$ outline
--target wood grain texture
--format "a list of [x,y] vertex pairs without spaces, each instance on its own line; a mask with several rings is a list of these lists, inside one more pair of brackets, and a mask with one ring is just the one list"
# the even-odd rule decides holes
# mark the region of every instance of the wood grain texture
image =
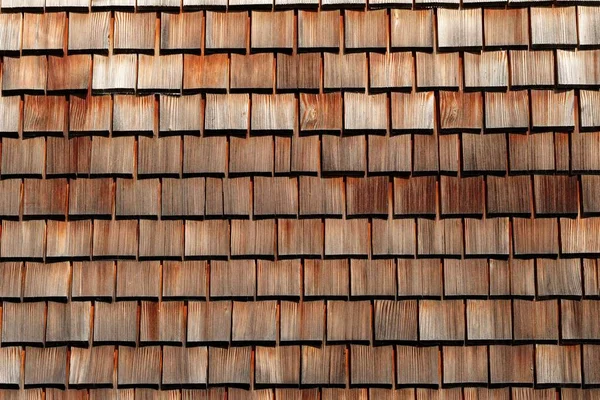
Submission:
[[206,98],[205,121],[205,131],[217,130],[238,131],[247,131],[249,123],[249,96],[246,94],[229,94],[225,95],[213,94],[208,94]]
[[19,13],[14,13],[10,14],[2,14],[0,17],[0,50],[4,52],[19,52],[21,48],[22,38],[22,31],[21,31],[23,16]]
[[136,86],[137,58],[135,54],[122,54],[109,56],[93,55],[92,90],[99,92],[133,92]]
[[85,261],[83,262],[74,262],[73,265],[71,294],[73,298],[80,299],[89,299],[93,298],[102,299],[112,299],[115,285],[115,266],[113,261]]
[[485,93],[485,127],[488,129],[509,130],[526,129],[529,125],[529,107],[527,91],[510,91],[503,93]]
[[119,134],[124,135],[130,134],[136,132],[149,134],[153,132],[154,126],[153,120],[154,112],[154,96],[140,96],[114,95],[113,112],[113,124],[112,129]]
[[227,167],[227,141],[225,137],[206,137],[184,136],[184,142],[183,165],[183,171],[184,175],[197,174],[224,175]]
[[2,175],[6,176],[17,175],[28,175],[41,176],[44,169],[44,138],[39,137],[30,139],[3,139],[2,152]]
[[432,10],[414,10],[392,9],[390,15],[391,20],[390,35],[391,47],[399,49],[414,49],[416,48],[429,49],[433,48],[433,14]]
[[416,83],[418,88],[425,90],[429,88],[441,88],[454,89],[458,88],[459,83],[458,76],[458,53],[428,53],[416,52]]
[[201,56],[197,55],[185,54],[184,57],[183,89],[189,91],[193,91],[205,89],[220,90],[224,90],[228,87],[229,77],[229,62],[227,54],[214,54]]
[[[76,216],[92,215],[99,216],[106,216],[111,214],[113,202],[111,196],[103,196],[103,193],[112,193],[112,180],[104,179],[75,179],[70,181],[69,192],[69,214]],[[93,198],[98,200],[92,203],[87,200]]]
[[430,220],[420,219],[417,224],[417,250],[418,254],[427,255],[460,255],[462,248],[462,228],[461,221],[456,219],[438,220]]
[[582,296],[582,287],[581,264],[579,260],[571,259],[549,260],[551,259],[540,259],[537,263],[537,284],[538,296],[542,297],[573,296]]
[[387,15],[385,10],[371,10],[366,12],[347,10],[344,16],[344,43],[346,48],[351,49],[368,49],[385,48],[388,42],[387,31]]
[[118,299],[136,298],[151,299],[157,299],[160,291],[160,275],[159,277],[160,266],[159,262],[147,261],[140,262],[132,261],[117,261],[117,274],[116,295]]
[[139,233],[140,231],[139,242],[139,256],[146,258],[180,258],[183,254],[184,239],[183,234],[183,223],[180,221],[162,221],[140,220]]
[[64,387],[66,383],[66,365],[67,351],[66,347],[42,348],[29,347],[26,350],[28,357],[25,358],[25,364],[24,368],[25,376],[24,382],[26,387],[45,386],[50,386],[54,385],[60,387]]
[[440,381],[439,373],[440,367],[440,353],[437,346],[416,347],[412,346],[397,346],[397,364],[399,367],[397,370],[397,380],[398,384],[405,385],[415,384],[424,385],[438,385]]
[[[294,302],[286,301],[282,301],[280,308],[280,340],[283,342],[319,342],[323,340],[324,332],[324,327],[325,307],[323,301]],[[303,355],[305,350],[303,346]]]
[[35,216],[53,215],[57,216],[64,215],[66,206],[67,194],[67,181],[64,179],[51,179],[47,180],[29,179],[25,179],[23,189],[23,211],[24,215]]
[[183,344],[185,333],[185,326],[184,303],[180,301],[159,302],[151,301],[141,301],[140,324],[140,342],[147,344],[155,343],[174,344]]
[[361,219],[339,220],[331,219],[325,219],[325,255],[365,255],[369,253],[370,249],[369,243],[367,237],[369,229],[367,219]]
[[200,51],[201,45],[201,40],[203,29],[203,21],[201,12],[190,12],[188,13],[161,13],[161,50],[165,52],[196,51]]
[[306,176],[300,177],[300,187],[299,191],[300,201],[300,215],[306,216],[315,215],[342,215],[344,208],[343,197],[342,197],[344,181],[340,178],[326,178],[328,179]]
[[533,345],[508,346],[500,345],[495,346],[490,346],[489,358],[490,368],[490,381],[494,383],[505,384],[531,384],[533,381]]
[[181,170],[182,161],[181,158],[181,148],[182,142],[180,137],[145,137],[141,136],[138,142],[138,176],[155,176],[159,175],[168,176],[177,176]]
[[361,173],[365,171],[367,162],[366,157],[366,138],[363,136],[345,136],[341,137],[335,136],[322,136],[322,171],[325,173]]
[[93,338],[94,344],[107,343],[119,343],[132,344],[136,342],[138,328],[136,324],[137,306],[137,302],[133,301],[122,301],[113,303],[96,302],[94,310],[94,329]]
[[46,342],[59,344],[70,343],[78,344],[79,343],[88,344],[90,339],[91,315],[91,302],[71,302],[67,303],[49,302],[48,307],[46,335]]
[[239,138],[232,137],[230,140],[229,155],[229,172],[235,174],[242,174],[246,175],[253,174],[269,174],[273,171],[274,157],[274,147],[273,138],[268,136],[259,136],[261,137]]
[[340,11],[321,11],[317,12],[300,10],[298,13],[298,47],[302,49],[311,49],[315,48],[326,49],[337,49],[340,45]]
[[581,7],[577,9],[578,29],[578,38],[580,46],[593,46],[600,43],[600,33],[597,28],[600,23],[600,13],[596,7]]
[[203,130],[204,110],[201,95],[192,95],[179,97],[173,96],[160,96],[160,132],[165,135],[176,134],[182,132],[192,132],[197,133]]
[[473,89],[486,88],[506,88],[508,85],[508,60],[506,51],[487,51],[480,54],[469,53],[465,53],[464,58],[465,88]]
[[58,13],[48,13],[42,14],[24,13],[23,22],[23,33],[22,50],[27,51],[35,51],[39,50],[48,51],[63,51],[66,25],[66,13],[60,12]]
[[300,346],[295,346],[259,347],[256,349],[255,384],[275,385],[298,384],[300,377]]
[[114,346],[97,346],[99,347],[81,348],[73,348],[69,361],[71,366],[69,376],[69,385],[75,387],[90,385],[103,385],[112,384],[113,380],[113,365],[112,361],[114,356]]
[[435,100],[433,92],[425,92],[421,93],[410,94],[398,93],[393,93],[391,97],[392,115],[392,129],[395,131],[403,131],[412,130],[430,132],[433,130],[434,122],[434,108]]
[[263,301],[259,302],[233,302],[232,340],[244,342],[275,342],[276,338],[276,301]]
[[22,278],[23,262],[4,262],[0,264],[0,275],[2,278],[0,281],[0,298],[5,299],[20,299],[22,288]]
[[249,17],[247,12],[228,12],[228,13],[208,11],[205,18],[206,28],[206,49],[218,51],[228,50],[245,49],[248,35],[248,27],[247,20]]
[[484,38],[486,47],[518,48],[527,46],[529,42],[529,26],[527,9],[523,8],[517,8],[513,9],[484,9]]
[[487,135],[464,133],[462,136],[462,165],[464,171],[475,172],[503,172],[507,170],[507,143],[505,135]]
[[90,221],[70,221],[66,222],[58,221],[48,221],[47,227],[46,254],[46,258],[77,258],[91,256],[92,230],[92,225]]
[[541,7],[532,7],[530,12],[531,16],[531,42],[533,47],[542,47],[546,46],[557,47],[570,47],[577,45],[576,12],[575,7],[563,7],[556,9],[552,9]]
[[48,56],[48,72],[47,91],[87,91],[90,82],[91,70],[91,56],[87,55],[71,55],[63,57]]
[[414,221],[409,219],[393,220],[384,221],[379,219],[372,222],[372,239],[373,243],[372,254],[378,256],[403,255],[414,255],[416,250],[415,229]]
[[153,56],[141,54],[139,56],[138,77],[137,88],[142,91],[180,92],[182,88],[183,66],[183,55],[173,55]]
[[232,256],[272,256],[275,252],[275,225],[273,221],[265,220],[257,221],[231,220],[231,252]]
[[466,309],[467,315],[467,338],[470,340],[512,340],[511,302],[508,300],[468,300]]
[[111,125],[111,100],[109,96],[90,96],[84,97],[70,96],[69,101],[69,131],[79,133],[108,133]]
[[67,103],[65,97],[61,96],[25,96],[24,102],[23,129],[24,135],[53,134],[62,133],[66,127],[66,121]]
[[558,317],[558,305],[557,301],[540,301],[518,300],[513,300],[514,330],[514,340],[556,340],[559,334]]
[[561,300],[562,330],[562,337],[568,340],[595,339],[599,337],[600,333],[597,326],[591,321],[600,313],[600,309],[595,301],[585,300],[580,301],[570,300]]
[[245,297],[249,298],[254,296],[256,292],[256,263],[251,260],[231,260],[229,261],[214,261],[211,263],[210,280],[210,293],[211,297],[223,297],[227,298],[236,297]]
[[509,159],[511,171],[550,171],[555,169],[555,158],[554,135],[550,133],[541,133],[533,135],[509,135]]
[[223,220],[208,220],[206,221],[187,221],[185,225],[185,256],[191,256],[206,257],[210,256],[217,257],[228,256],[230,244],[229,227],[228,222]]
[[168,387],[184,385],[188,386],[206,384],[208,377],[208,351],[207,347],[198,347],[186,348],[171,346],[164,346],[162,354],[162,384]]
[[419,336],[421,341],[461,341],[465,339],[464,306],[462,300],[447,300],[443,301],[431,300],[422,300],[419,305]]
[[576,194],[578,190],[577,185],[577,181],[575,177],[562,175],[552,176],[535,175],[533,181],[534,185],[535,205],[536,214],[542,215],[547,214],[553,215],[576,214],[578,209],[578,203]]
[[276,63],[277,64],[276,71],[276,85],[278,89],[292,90],[297,89],[314,90],[318,90],[321,84],[321,55],[318,53],[305,53],[293,55],[289,55],[282,53],[278,53]]
[[429,259],[398,259],[397,264],[398,297],[410,297],[419,296],[430,297],[441,296],[442,290],[442,268],[439,260]]
[[511,85],[514,87],[549,87],[554,85],[555,74],[554,71],[554,54],[550,51],[537,51],[515,50],[510,52],[510,63]]
[[368,342],[371,338],[371,308],[368,301],[354,301],[350,302],[340,301],[327,301],[327,340],[334,342],[339,341]]
[[160,189],[158,179],[145,179],[141,180],[123,179],[118,178],[116,188],[116,215],[121,216],[148,216],[157,215],[159,204],[158,200]]
[[437,19],[437,23],[438,45],[440,49],[445,48],[449,49],[466,48],[480,48],[483,44],[483,26],[482,9],[455,10],[443,8],[438,10]]
[[125,52],[132,51],[149,51],[154,49],[154,41],[156,25],[156,13],[141,13],[115,12],[114,17],[114,50]]
[[444,294],[448,297],[485,296],[487,296],[489,287],[488,276],[488,267],[486,261],[479,259],[466,259],[462,260],[452,259],[446,259],[443,261],[444,283]]
[[303,131],[341,131],[342,127],[342,117],[343,113],[342,106],[342,97],[340,93],[320,94],[303,94],[300,95],[300,129]]
[[276,261],[262,260],[257,261],[257,296],[264,297],[294,297],[299,298],[301,294],[301,264],[299,260],[280,260]]
[[476,383],[487,382],[488,378],[488,371],[487,367],[488,361],[487,349],[486,346],[469,346],[465,347],[455,346],[445,346],[442,351],[443,355],[443,383],[450,384],[460,382],[465,382]]
[[232,307],[231,301],[213,301],[209,302],[191,301],[188,305],[187,340],[190,343],[229,342],[231,335]]
[[346,183],[346,202],[348,215],[385,215],[388,211],[388,179],[385,177],[377,177],[357,178],[349,177]]
[[314,385],[319,384],[338,385],[346,382],[345,357],[345,347],[338,345],[329,345],[320,347],[302,346],[302,363],[301,382]]
[[412,74],[413,64],[413,58],[411,53],[407,52],[398,52],[396,53],[388,53],[384,54],[376,53],[370,53],[369,58],[369,77],[370,87],[374,89],[395,88],[412,88],[413,84]]
[[266,53],[244,55],[236,54],[231,54],[230,88],[235,90],[260,89],[266,90],[273,88],[274,73],[273,75],[274,61],[274,54]]
[[350,349],[351,377],[351,383],[359,385],[391,385],[393,380],[392,366],[393,360],[393,353],[392,346],[383,346],[373,347],[361,345],[351,345]]
[[294,130],[296,124],[295,120],[296,116],[296,103],[293,94],[262,95],[258,94],[252,94],[251,130],[259,133],[265,131],[277,131],[282,133]]
[[118,350],[119,354],[118,361],[118,384],[121,386],[144,385],[154,387],[160,383],[160,367],[161,349],[157,346],[153,346],[134,348],[119,346]]
[[579,346],[564,346],[536,345],[536,381],[543,384],[558,383],[565,384],[580,383],[582,379],[581,376],[581,362],[580,360],[581,354]]
[[292,10],[288,11],[268,12],[256,11],[252,11],[250,16],[252,21],[250,36],[252,49],[292,49],[294,38],[293,32],[294,28],[294,14]]
[[595,156],[597,147],[600,145],[600,134],[595,132],[594,133],[572,134],[572,167],[576,171],[594,171],[600,168],[599,162]]
[[42,345],[44,338],[44,324],[45,302],[16,303],[6,302],[3,306],[3,315],[2,338],[3,345],[11,344],[31,344]]
[[597,86],[600,82],[600,74],[593,69],[585,67],[591,65],[597,64],[600,60],[600,52],[596,50],[586,50],[577,52],[561,50],[557,50],[557,81],[558,85],[569,87],[576,87]]
[[308,297],[337,297],[348,296],[349,292],[349,265],[348,261],[342,260],[306,260],[304,268],[304,294]]
[[43,220],[27,221],[12,221],[2,220],[2,231],[3,233],[1,243],[1,257],[6,258],[39,259],[43,257],[44,253],[44,241],[45,223]]
[[440,123],[442,130],[455,131],[476,131],[481,129],[483,125],[483,98],[480,93],[441,92],[439,101],[440,107]]
[[387,129],[388,123],[387,98],[384,94],[374,95],[366,95],[355,93],[344,93],[344,129],[350,131],[357,130],[361,131],[366,130],[377,130],[382,131]]
[[474,215],[479,215],[483,214],[484,198],[483,178],[479,177],[467,177],[463,178],[446,176],[442,176],[440,180],[441,208],[442,215],[455,215],[459,214]]
[[71,52],[87,51],[96,52],[108,51],[109,45],[110,12],[94,12],[92,13],[70,13],[68,25],[68,50]]
[[561,251],[566,254],[580,253],[591,254],[600,251],[600,241],[592,234],[598,227],[600,220],[596,218],[574,219],[560,218],[561,229],[560,233],[561,243]]
[[93,256],[113,256],[134,257],[137,253],[137,220],[103,221],[97,220],[94,225],[93,242]]
[[324,53],[323,60],[323,66],[324,70],[323,75],[325,89],[361,89],[367,85],[367,60],[366,53],[345,53],[347,54]]
[[559,91],[555,92],[547,91],[533,90],[531,93],[531,102],[532,124],[533,128],[546,130],[554,128],[564,128],[569,129],[574,126],[574,95],[573,91]]
[[579,104],[580,118],[581,128],[590,129],[596,128],[600,126],[600,116],[597,111],[600,104],[600,96],[597,92],[593,91],[585,90],[581,90],[580,93]]
[[359,297],[363,296],[368,297],[372,296],[379,297],[394,296],[396,291],[395,276],[395,265],[393,260],[352,260],[350,269],[351,295]]
[[254,182],[254,215],[266,216],[271,215],[297,215],[298,211],[298,186],[296,178],[278,177],[273,178],[263,177],[257,177]]
[[403,300],[399,301],[385,300],[376,300],[374,304],[374,336],[375,340],[384,342],[391,341],[411,341],[416,340],[418,335],[417,320],[418,306],[416,300]]
[[8,93],[12,91],[42,92],[45,90],[47,78],[47,58],[43,56],[36,56],[32,55],[18,58],[10,57],[4,57],[2,65],[2,87],[3,93]]
[[509,255],[509,222],[507,218],[495,218],[482,220],[472,219],[465,219],[465,254],[470,255]]

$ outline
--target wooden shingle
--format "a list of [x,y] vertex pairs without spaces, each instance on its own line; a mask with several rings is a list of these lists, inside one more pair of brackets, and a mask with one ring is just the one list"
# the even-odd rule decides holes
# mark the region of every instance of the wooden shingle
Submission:
[[508,85],[508,66],[507,51],[487,51],[480,54],[466,53],[464,57],[465,88],[471,89],[482,89],[486,88],[505,89]]
[[3,345],[25,345],[29,344],[42,345],[44,340],[44,317],[46,310],[46,306],[44,302],[32,302],[20,303],[4,302],[3,307],[2,341]]
[[115,12],[114,19],[114,50],[122,52],[127,52],[152,51],[154,48],[154,43],[156,24],[156,13],[143,13]]
[[346,383],[345,354],[345,346],[328,345],[320,347],[302,346],[302,361],[301,382],[305,384],[312,385],[322,384],[327,385],[338,385]]
[[437,346],[418,347],[414,346],[397,346],[397,364],[400,366],[397,369],[397,383],[400,385],[438,385],[440,382],[439,372],[440,368],[440,353]]
[[488,380],[488,356],[486,346],[445,346],[442,351],[443,355],[443,378],[445,384],[472,383],[486,383]]
[[143,134],[152,134],[154,126],[153,120],[154,110],[154,96],[140,96],[118,95],[114,97],[113,122],[112,130],[118,135],[126,135],[138,133]]
[[207,261],[185,261],[181,262],[175,261],[167,261],[163,263],[163,270],[162,293],[163,299],[196,298],[202,298],[206,296],[207,290],[206,284],[207,278],[206,270],[207,266]]
[[239,257],[257,256],[270,257],[274,256],[276,238],[275,225],[272,220],[248,221],[250,220],[231,220],[231,255]]
[[449,89],[457,89],[459,85],[458,74],[458,53],[432,53],[416,52],[416,82],[417,88],[425,90],[438,88]]
[[410,178],[394,178],[394,215],[399,216],[424,215],[435,215],[436,209],[435,199],[431,196],[428,196],[427,193],[431,193],[436,190],[436,179],[433,177],[412,177]]
[[460,341],[465,340],[464,305],[462,300],[446,300],[442,301],[436,300],[424,300],[419,303],[419,326],[420,340],[425,341]]
[[151,217],[158,216],[160,187],[158,179],[124,179],[118,178],[116,186],[116,215],[123,217]]
[[268,95],[252,94],[251,129],[254,134],[263,132],[266,133],[273,131],[280,133],[291,132],[295,127],[296,104],[293,94],[284,94]]
[[570,219],[560,218],[560,225],[561,252],[565,254],[572,254],[576,253],[593,254],[600,252],[600,241],[598,237],[592,233],[599,227],[600,219],[596,218]]
[[184,54],[183,91],[214,90],[226,90],[229,80],[229,63],[227,54],[196,55]]
[[179,221],[162,221],[140,220],[139,231],[139,256],[146,258],[178,258],[182,257],[183,253],[184,240],[183,235],[184,232],[183,223]]
[[355,93],[344,93],[344,129],[347,131],[362,131],[366,130],[375,131],[385,131],[387,127],[388,123],[387,100],[385,94],[373,95],[366,95]]
[[154,136],[152,137],[140,136],[138,140],[138,176],[177,176],[181,169],[181,137],[162,137]]
[[546,88],[554,85],[554,54],[550,51],[537,51],[515,50],[510,52],[510,66],[509,70],[511,75],[511,85],[516,88],[525,87]]
[[490,347],[489,357],[490,369],[490,382],[497,384],[531,384],[533,381],[533,345],[527,345],[514,346],[504,345],[495,345]]
[[280,340],[283,342],[318,342],[322,341],[324,335],[325,307],[323,301],[312,301],[296,303],[297,302],[282,301],[280,308]]
[[438,45],[440,49],[475,48],[480,48],[483,44],[483,26],[482,9],[477,9],[457,10],[441,8],[437,14],[438,34]]
[[371,338],[371,308],[368,301],[354,301],[350,302],[338,301],[327,301],[327,342],[368,342]]
[[503,130],[501,131],[512,130],[527,129],[529,125],[529,107],[527,91],[510,91],[505,93],[485,93],[485,128],[492,130]]
[[431,259],[399,259],[397,263],[398,277],[398,297],[440,297],[443,291],[442,282],[442,268],[439,260]]
[[341,131],[342,127],[342,97],[340,93],[317,94],[308,94],[302,93],[300,96],[300,129],[303,131]]
[[578,209],[577,189],[577,179],[573,176],[555,175],[557,176],[545,175],[535,175],[533,180],[534,184],[535,206],[536,214],[543,215],[547,214],[552,215],[576,214]]
[[349,177],[346,183],[346,191],[347,215],[386,215],[388,212],[388,188],[389,182],[386,177],[378,177],[356,178]]
[[71,294],[73,299],[112,299],[115,285],[115,266],[113,261],[88,261],[86,262],[73,262],[72,287]]
[[92,226],[91,221],[53,221],[49,220],[47,224],[46,255],[49,258],[72,258],[89,257],[92,251],[91,247],[92,241]]
[[274,84],[274,56],[270,53],[260,53],[256,54],[249,54],[245,55],[235,54],[231,54],[230,61],[230,88],[233,90],[270,90]]
[[44,180],[36,179],[25,179],[23,187],[23,214],[29,216],[61,216],[65,214],[67,202],[67,179],[48,179]]
[[47,58],[43,56],[25,56],[17,58],[11,57],[4,57],[2,65],[2,89],[3,93],[20,92],[34,92],[39,93],[45,90],[47,79]]
[[340,36],[339,32],[340,28],[340,11],[321,11],[317,12],[300,10],[298,13],[298,47],[303,50],[332,49],[338,49],[340,45]]
[[294,55],[290,55],[282,53],[278,53],[276,62],[277,66],[276,71],[276,88],[283,90],[295,90],[299,89],[308,90],[318,90],[321,83],[321,55],[318,53],[302,53]]
[[11,96],[9,97],[4,97],[0,98],[0,133],[4,136],[10,136],[14,137],[18,136],[18,132],[21,125],[20,116],[20,110],[21,104],[19,96]]
[[466,259],[462,260],[454,259],[446,259],[444,262],[444,293],[446,297],[460,297],[487,296],[489,287],[488,278],[488,266],[485,260],[477,259]]
[[600,126],[600,119],[597,110],[600,105],[600,95],[595,91],[581,90],[580,93],[579,105],[581,129],[592,129],[596,128]]
[[376,300],[374,307],[374,339],[378,341],[413,341],[417,340],[418,334],[418,305],[416,300],[403,300],[399,301],[387,300]]
[[47,88],[48,92],[55,91],[87,91],[90,82],[91,72],[91,56],[87,55],[71,55],[63,57],[48,56],[48,75]]
[[253,342],[275,342],[276,338],[276,301],[265,300],[257,302],[233,302],[232,331],[232,340],[244,342],[248,341]]
[[92,90],[98,92],[124,92],[128,93],[134,91],[136,86],[137,66],[137,56],[134,54],[120,54],[111,56],[93,55],[93,62],[92,85]]
[[352,49],[368,49],[385,48],[388,40],[386,31],[387,21],[387,15],[385,10],[355,11],[349,10],[345,12],[344,24],[345,22],[344,31],[345,36],[344,40],[345,48]]
[[304,266],[304,295],[307,297],[347,297],[349,293],[349,281],[350,277],[349,270],[349,264],[347,260],[306,260]]
[[68,48],[69,52],[107,52],[109,47],[110,12],[94,12],[92,13],[69,13],[68,24]]
[[61,12],[57,13],[45,13],[39,14],[35,13],[24,13],[23,24],[23,34],[22,51],[28,51],[57,52],[62,52],[64,45],[66,22],[66,13]]
[[133,348],[131,347],[119,346],[118,351],[118,385],[121,387],[133,387],[135,386],[158,387],[160,382],[161,362],[161,348],[158,346],[152,346]]
[[484,38],[486,47],[518,48],[527,46],[529,42],[528,15],[526,8],[517,8],[513,9],[484,9]]
[[94,223],[93,244],[93,255],[100,257],[118,256],[127,257],[134,257],[137,253],[137,232],[138,224],[136,220],[118,220],[108,221],[98,220]]
[[207,132],[214,131],[241,131],[245,132],[248,128],[249,120],[249,96],[246,94],[230,94],[224,95],[212,94],[208,94],[206,98],[205,121],[205,129]]
[[369,243],[367,239],[369,230],[368,220],[364,219],[353,219],[347,220],[325,219],[325,255],[366,255],[370,252]]
[[191,301],[188,305],[187,338],[188,343],[207,343],[214,342],[229,343],[231,336],[232,308],[232,301],[213,301],[209,302]]
[[365,136],[332,136],[328,135],[322,137],[321,145],[322,149],[321,158],[322,156],[322,172],[331,174],[350,173],[361,174],[365,171],[367,166],[366,153],[366,140]]
[[531,134],[527,135],[517,134],[513,134],[509,135],[509,159],[511,171],[526,171],[530,172],[539,171],[550,171],[556,168],[555,160],[556,162],[554,139],[553,133],[541,133],[539,134]]
[[531,99],[532,125],[534,129],[550,130],[555,128],[572,129],[574,125],[574,95],[573,91],[559,91],[557,92],[535,90],[531,92]]
[[48,307],[46,335],[46,342],[60,344],[68,343],[88,345],[90,339],[91,319],[91,302],[71,302],[67,303],[49,302]]
[[571,161],[573,171],[595,171],[600,170],[600,164],[595,156],[596,150],[600,144],[600,133],[596,132],[590,132],[588,133],[572,134],[572,157]]
[[243,297],[250,298],[254,296],[256,292],[256,266],[254,260],[240,260],[218,261],[214,260],[211,264],[210,277],[210,296],[216,298],[239,298]]
[[256,11],[251,11],[251,18],[252,22],[250,36],[252,50],[277,49],[291,49],[293,46],[294,14],[292,10],[287,11],[270,12]]
[[299,298],[301,293],[301,274],[301,264],[299,260],[281,260],[275,261],[259,260],[257,264],[257,296],[262,297],[294,297]]
[[373,245],[372,253],[376,256],[404,255],[414,255],[416,250],[415,225],[414,220],[410,219],[383,220],[379,219],[374,219],[372,223],[372,234],[371,234]]
[[83,134],[87,133],[96,134],[108,134],[111,126],[111,101],[110,96],[90,96],[84,97],[70,96],[69,107],[69,131],[76,134]]
[[140,343],[147,343],[179,344],[183,343],[185,332],[184,302],[179,301],[157,302],[153,301],[142,301],[140,315]]
[[546,345],[537,344],[536,347],[536,381],[540,384],[578,384],[582,382],[581,359],[581,352],[579,346],[568,346]]
[[462,167],[465,172],[505,172],[507,169],[507,143],[505,135],[487,134],[486,135],[465,133],[462,136]]
[[536,254],[558,254],[558,225],[556,219],[539,219],[531,220],[520,218],[514,218],[513,223],[514,253],[517,255]]
[[196,52],[200,52],[203,27],[202,12],[168,13],[161,13],[161,40],[160,45],[161,51],[167,53],[171,52],[175,53],[192,51]]
[[369,79],[370,87],[375,90],[379,89],[394,88],[412,88],[413,82],[412,73],[404,73],[404,71],[411,71],[413,67],[413,58],[411,53],[407,52],[397,52],[393,53],[382,54],[378,53],[370,53],[369,60],[370,65],[369,70]]
[[256,350],[255,383],[258,385],[275,385],[298,384],[300,381],[300,346],[259,347]]
[[23,16],[19,13],[4,13],[0,18],[0,51],[6,53],[13,52],[18,53],[21,47],[22,27],[22,22]]
[[557,260],[547,259],[539,259],[537,263],[536,275],[537,279],[537,293],[539,297],[564,297],[569,296],[574,297],[578,297],[582,295],[582,287],[581,264],[578,259],[561,259]]
[[2,258],[14,258],[37,259],[43,258],[44,253],[45,221],[41,220],[27,221],[14,221],[2,220],[2,225],[1,254]]
[[391,47],[395,49],[431,49],[433,46],[433,10],[414,10],[392,9],[390,14],[391,22],[390,34],[391,38]]
[[107,343],[111,343],[134,344],[136,341],[138,328],[136,323],[137,319],[137,302],[133,301],[122,301],[112,303],[96,302],[94,310],[94,329],[93,338],[94,344]]
[[44,135],[61,134],[65,130],[67,106],[65,97],[61,96],[25,96],[24,104],[23,127],[23,135]]
[[599,62],[600,58],[600,52],[596,50],[574,52],[570,51],[557,50],[557,84],[563,87],[597,87],[600,83],[600,75],[595,70],[584,67],[587,65],[592,65]]
[[224,175],[226,170],[227,162],[227,139],[224,137],[208,137],[184,136],[183,163],[183,171],[184,175]]
[[113,384],[113,360],[115,350],[113,346],[98,346],[88,348],[80,348],[74,347],[71,352],[69,361],[71,366],[69,376],[69,385],[73,387],[84,387],[88,385],[93,385],[100,386]]
[[223,257],[228,255],[230,246],[229,225],[227,221],[223,220],[207,220],[205,221],[186,221],[185,228],[185,256],[200,257]]
[[468,300],[466,309],[467,317],[467,336],[468,340],[512,340],[512,335],[511,304],[510,300]]
[[[66,347],[37,348],[33,347],[27,347],[24,368],[25,377],[24,381],[25,387],[56,386],[63,389],[66,384],[66,367],[67,351]],[[40,368],[41,364],[45,367]]]
[[3,139],[2,148],[2,163],[1,170],[3,176],[21,175],[38,176],[42,175],[44,168],[45,142],[44,138],[34,138],[30,139]]
[[395,276],[396,277],[394,260],[352,260],[350,269],[351,295],[358,297],[368,297],[372,296],[377,297],[385,297],[394,296],[396,291]]
[[456,177],[442,176],[440,183],[441,205],[441,213],[444,215],[455,215],[459,214],[476,215],[481,215],[483,211],[484,203],[483,178],[479,177],[470,177],[462,178]]
[[375,347],[360,345],[351,345],[350,349],[351,381],[353,385],[392,385],[393,379],[392,365],[393,363],[393,353],[392,346],[381,346]]
[[138,298],[139,299],[158,299],[160,290],[160,262],[148,261],[139,262],[133,261],[117,261],[117,274],[116,295],[118,299]]
[[324,88],[328,90],[333,89],[363,89],[367,84],[367,60],[366,53],[348,53],[342,54],[328,53],[324,53],[323,60],[323,74]]
[[600,332],[597,325],[592,322],[599,315],[600,311],[596,301],[590,300],[575,301],[573,300],[561,300],[562,331],[561,334],[565,340],[594,340],[600,338]]
[[137,89],[141,91],[150,92],[166,92],[179,93],[182,88],[183,66],[183,55],[172,54],[174,55],[153,56],[140,54],[139,59]]
[[[98,216],[96,217],[108,216],[111,214],[114,201],[112,195],[107,195],[112,193],[112,180],[103,178],[97,179],[72,179],[69,183],[69,215],[78,216]],[[88,201],[90,198],[97,199],[93,202]]]
[[419,219],[417,222],[417,241],[418,245],[417,250],[418,254],[431,256],[436,255],[460,255],[462,251],[462,245],[463,241],[462,234],[462,225],[460,219],[453,219],[433,220]]
[[600,19],[600,14],[595,7],[577,7],[577,13],[578,25],[577,23],[579,44],[582,47],[591,46],[589,47],[600,45],[600,37],[596,27]]
[[444,91],[440,93],[440,122],[442,130],[455,131],[477,131],[481,129],[483,124],[483,96],[479,93],[471,93],[449,92]]
[[197,347],[185,348],[173,346],[164,346],[162,356],[162,385],[167,387],[190,386],[202,385],[207,383],[208,361],[208,351],[206,347]]
[[383,136],[375,135],[370,135],[368,138],[368,169],[370,173],[390,173],[394,174],[403,173],[409,173],[412,165],[412,143],[410,135]]
[[543,7],[532,7],[530,11],[531,17],[531,42],[533,47],[569,47],[577,45],[576,12],[575,7],[562,7],[555,9]]
[[559,334],[558,315],[558,305],[557,301],[537,301],[521,300],[515,299],[513,302],[513,310],[514,340],[528,341],[535,340],[556,340]]
[[0,299],[4,300],[7,299],[20,299],[22,288],[22,278],[23,262],[4,262],[0,264],[0,275],[2,278],[0,281]]

